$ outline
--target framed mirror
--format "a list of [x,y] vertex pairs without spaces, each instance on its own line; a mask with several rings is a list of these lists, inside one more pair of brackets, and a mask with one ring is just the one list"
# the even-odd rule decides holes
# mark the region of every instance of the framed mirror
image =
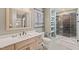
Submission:
[[32,11],[27,11],[27,9],[30,10],[29,8],[25,9],[21,8],[17,9],[19,8],[10,8],[6,9],[6,30],[10,30],[17,29],[29,28],[31,24],[31,13],[30,12]]

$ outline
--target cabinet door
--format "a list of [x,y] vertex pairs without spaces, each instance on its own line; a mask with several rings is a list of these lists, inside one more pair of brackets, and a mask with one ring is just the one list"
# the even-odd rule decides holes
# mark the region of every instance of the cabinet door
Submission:
[[17,50],[22,48],[26,46],[27,48],[33,41],[34,43],[35,39],[28,39],[23,41],[22,41],[15,44],[15,49]]
[[34,49],[39,46],[40,43],[42,42],[40,36],[36,36],[36,37],[31,38],[17,43],[15,45],[15,49],[18,50],[27,50]]
[[9,45],[9,46],[2,48],[0,48],[0,50],[14,50],[14,45]]

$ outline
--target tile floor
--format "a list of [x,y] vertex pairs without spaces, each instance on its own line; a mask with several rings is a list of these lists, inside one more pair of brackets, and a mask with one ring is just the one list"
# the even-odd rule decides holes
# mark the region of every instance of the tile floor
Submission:
[[46,45],[43,50],[46,48],[48,48],[45,50],[49,49],[47,50],[78,50],[79,49],[77,45],[77,41],[76,43],[77,40],[75,38],[71,38],[63,36],[61,36],[57,35],[56,38],[52,38],[50,42],[50,43],[44,45]]

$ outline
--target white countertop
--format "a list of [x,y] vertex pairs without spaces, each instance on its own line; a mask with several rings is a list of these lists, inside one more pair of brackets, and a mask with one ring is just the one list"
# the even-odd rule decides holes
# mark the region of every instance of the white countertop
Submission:
[[16,37],[12,37],[12,36],[13,35],[17,35],[16,34],[12,34],[12,35],[11,34],[10,34],[3,36],[0,37],[0,48],[2,48],[9,45],[14,44],[21,41],[26,40],[33,37],[38,36],[43,34],[41,33],[36,32],[31,31],[27,32],[27,34],[22,36],[20,36],[18,34]]

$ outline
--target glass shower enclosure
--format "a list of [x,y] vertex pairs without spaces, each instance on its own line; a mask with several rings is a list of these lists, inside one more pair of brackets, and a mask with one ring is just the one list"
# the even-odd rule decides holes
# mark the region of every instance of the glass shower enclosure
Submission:
[[76,37],[76,13],[71,13],[67,14],[63,14],[62,16],[57,16],[56,22],[57,20],[57,26],[56,24],[57,28],[57,34],[60,35],[66,36],[69,37]]

